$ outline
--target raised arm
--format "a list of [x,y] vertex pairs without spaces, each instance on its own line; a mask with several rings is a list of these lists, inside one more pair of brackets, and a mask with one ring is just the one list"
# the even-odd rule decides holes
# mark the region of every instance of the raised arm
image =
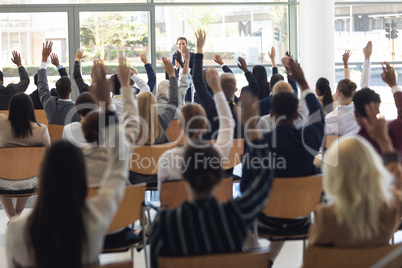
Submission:
[[89,87],[88,84],[85,83],[82,77],[81,72],[80,60],[84,58],[85,56],[83,55],[84,51],[84,49],[82,48],[78,48],[75,56],[74,71],[73,76],[78,88],[80,93],[86,92],[89,91]]
[[257,97],[259,96],[260,89],[257,82],[254,77],[248,69],[246,61],[241,57],[239,57],[238,60],[239,62],[238,67],[242,70],[243,70],[247,80],[249,84],[249,88],[252,93]]
[[183,49],[185,60],[184,66],[183,69],[181,76],[180,76],[178,93],[179,103],[182,103],[187,91],[189,83],[189,67],[190,57],[190,53],[187,47],[184,47]]
[[69,76],[68,75],[65,68],[61,65],[60,64],[57,54],[53,53],[49,56],[51,57],[51,62],[57,69],[61,77],[65,76]]
[[268,54],[272,64],[272,75],[278,74],[278,70],[275,59],[276,55],[276,52],[274,47],[271,47],[271,52],[268,51]]
[[266,202],[271,183],[273,178],[274,172],[268,168],[268,165],[263,165],[263,160],[269,156],[268,147],[263,140],[262,134],[257,127],[257,122],[259,114],[258,100],[249,91],[242,94],[242,107],[247,107],[247,109],[241,109],[241,120],[246,132],[246,136],[249,146],[250,156],[248,159],[248,164],[256,163],[260,163],[260,166],[253,166],[250,171],[243,175],[242,179],[247,180],[252,182],[250,187],[242,193],[242,196],[232,201],[231,201],[238,209],[240,216],[248,227],[251,225],[260,213]]
[[133,80],[140,91],[141,92],[150,92],[150,88],[146,82],[138,76],[137,70],[135,68],[131,68],[132,72],[131,73],[131,79]]
[[54,105],[49,102],[50,96],[50,93],[47,78],[47,61],[50,54],[51,54],[52,48],[53,43],[51,41],[47,41],[43,46],[42,53],[42,62],[39,70],[38,71],[38,89],[40,100],[44,108],[48,118],[50,118],[50,116],[47,111],[51,110],[55,107],[50,107],[47,105]]
[[345,50],[345,52],[342,56],[342,58],[344,66],[344,78],[346,79],[350,79],[350,70],[348,66],[348,62],[351,55],[352,54],[350,50]]
[[125,131],[119,127],[118,119],[114,111],[109,110],[111,101],[110,92],[107,86],[105,68],[102,62],[96,60],[92,69],[93,82],[91,90],[100,104],[101,110],[99,115],[101,136],[105,137],[105,146],[107,150],[107,165],[101,183],[100,189],[97,195],[87,201],[89,205],[97,208],[99,214],[102,218],[102,223],[107,227],[111,221],[113,216],[117,210],[124,193],[125,186],[127,179],[127,169],[129,156],[127,148],[121,141],[121,136]]
[[19,53],[15,51],[13,51],[11,60],[18,68],[18,70],[20,78],[20,82],[16,84],[10,84],[12,85],[6,87],[5,89],[8,93],[13,94],[20,92],[25,92],[30,82],[29,76],[26,70],[22,65],[22,62],[21,57]]
[[143,52],[140,54],[140,58],[143,63],[147,74],[148,80],[147,85],[148,85],[151,92],[153,91],[156,83],[156,76],[151,64],[148,61],[147,56],[145,52]]
[[175,74],[175,70],[170,60],[163,56],[162,60],[163,62],[163,66],[166,72],[168,73],[169,77],[169,99],[164,112],[165,113],[159,114],[159,120],[161,125],[165,132],[176,113],[177,108],[179,104],[178,95],[178,87],[177,78]]
[[224,63],[220,55],[219,54],[215,54],[213,59],[216,63],[220,65],[222,69],[225,73],[233,73],[231,69],[226,65]]
[[137,101],[136,96],[132,93],[132,89],[130,85],[130,78],[131,70],[128,65],[126,58],[122,57],[119,60],[119,66],[117,70],[117,75],[121,85],[120,91],[122,95],[123,108],[122,111],[124,119],[125,133],[126,142],[128,147],[132,149],[138,136],[139,132],[139,115]]
[[398,114],[398,119],[402,119],[402,91],[400,87],[398,87],[395,72],[393,68],[386,62],[382,63],[383,72],[381,76],[384,82],[388,84],[388,85],[391,89],[393,94]]
[[370,83],[371,71],[371,64],[370,59],[372,52],[372,43],[370,40],[364,48],[363,47],[363,52],[365,57],[365,61],[364,61],[362,74],[361,79],[361,88],[365,88],[369,87]]
[[[299,96],[298,92],[297,83],[288,76],[287,75],[288,82],[291,86],[296,96]],[[285,56],[291,57],[292,57],[292,56],[290,52],[291,51],[287,51],[285,54],[287,55]],[[272,89],[271,90],[272,92]]]
[[205,76],[207,84],[210,86],[214,93],[214,102],[218,113],[219,123],[219,128],[216,140],[215,147],[220,153],[221,157],[228,157],[233,142],[234,128],[235,124],[233,118],[232,113],[226,99],[225,95],[222,90],[219,76],[216,70],[212,68],[205,71]]

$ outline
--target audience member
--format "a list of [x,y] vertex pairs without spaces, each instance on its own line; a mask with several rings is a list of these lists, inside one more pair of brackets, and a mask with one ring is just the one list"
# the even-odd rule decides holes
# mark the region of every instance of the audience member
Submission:
[[339,106],[335,108],[335,110],[327,114],[325,118],[325,134],[343,135],[352,134],[356,134],[359,132],[360,128],[356,121],[354,114],[354,105],[352,99],[357,87],[355,83],[348,79],[343,79],[339,81],[335,95],[334,95]]
[[324,178],[324,189],[331,199],[330,204],[319,205],[316,211],[314,224],[310,231],[309,240],[309,246],[335,246],[339,247],[388,245],[391,238],[400,225],[402,214],[402,172],[399,153],[395,150],[390,139],[384,117],[379,115],[378,105],[374,103],[365,105],[366,117],[362,118],[362,122],[367,133],[378,145],[383,156],[382,161],[373,148],[367,141],[358,136],[340,138],[338,146],[329,148],[326,155]]
[[[4,114],[0,114],[0,147],[43,146],[50,146],[50,137],[46,126],[39,123],[36,120],[32,102],[29,96],[24,93],[18,93],[13,95],[9,104],[9,113],[8,118]],[[0,196],[0,201],[7,216],[10,219],[21,214],[27,202],[28,197],[17,197],[14,205],[11,197]],[[36,187],[37,179],[36,176],[31,178],[27,178],[23,180],[15,180],[0,179],[0,189],[13,191],[18,190],[32,189]]]
[[[43,109],[43,106],[40,100],[38,88],[38,76],[37,72],[34,76],[34,83],[37,88],[36,90],[32,92],[29,96],[30,96],[32,100],[34,105],[34,109]],[[60,64],[58,57],[55,53],[53,53],[49,56],[51,57],[51,62],[57,69],[61,77],[66,76],[68,77],[68,75],[65,68],[61,65]],[[51,88],[51,96],[55,96],[56,97],[58,96],[55,90],[55,88]]]
[[[181,129],[186,138],[184,147],[179,147],[168,151],[163,154],[159,160],[158,179],[158,188],[159,190],[162,183],[169,180],[181,180],[182,176],[183,158],[185,149],[195,141],[202,139],[202,136],[206,129],[208,123],[205,111],[199,104],[186,104],[181,111],[180,117]],[[213,100],[218,113],[217,116],[220,122],[220,128],[217,132],[216,143],[213,145],[219,153],[221,158],[226,158],[230,151],[232,145],[234,128],[233,127],[233,119],[223,91],[222,92],[221,82],[215,69],[206,70],[206,80],[208,84],[214,92]]]
[[47,60],[52,50],[52,42],[47,41],[43,46],[42,55],[42,61],[41,66],[38,72],[38,89],[40,97],[41,102],[44,108],[49,124],[65,125],[73,122],[80,121],[79,117],[74,111],[74,103],[71,99],[71,80],[67,77],[61,77],[56,83],[56,92],[59,97],[52,97],[49,91],[49,86],[47,80]]
[[[264,140],[269,143],[270,147],[271,157],[270,162],[271,168],[275,168],[275,177],[295,177],[312,175],[318,173],[313,163],[314,156],[318,153],[324,134],[324,129],[325,123],[322,108],[314,93],[310,90],[300,66],[290,57],[284,57],[282,61],[291,79],[297,82],[302,90],[301,98],[305,99],[309,111],[310,121],[308,125],[302,128],[296,128],[293,123],[297,116],[298,99],[294,93],[286,92],[280,92],[272,97],[272,105],[271,116],[275,119],[276,126],[274,130],[264,135]],[[261,215],[259,218],[259,229],[263,232],[274,235],[279,233],[293,235],[304,232],[309,229],[310,221],[308,216],[298,219],[282,219]],[[243,163],[243,173],[240,188],[241,192],[246,192],[253,183],[253,178],[249,174],[253,172],[252,164],[246,155],[246,159]],[[270,244],[270,261],[274,262],[284,243],[283,241],[277,241]],[[247,111],[248,107],[241,109]]]
[[81,73],[81,69],[80,60],[81,60],[85,57],[83,53],[84,53],[84,49],[82,48],[78,48],[75,56],[74,71],[73,76],[80,93],[87,92],[89,91],[89,85],[85,83],[82,77]]
[[81,120],[80,122],[73,122],[65,126],[63,130],[63,138],[69,141],[76,146],[81,148],[91,146],[86,140],[83,133],[82,128],[82,123],[86,115],[92,111],[97,109],[96,101],[92,93],[88,92],[84,92],[77,97],[75,104],[76,109],[76,113],[80,116]]
[[[151,267],[158,268],[158,257],[165,256],[187,256],[205,254],[213,254],[229,252],[240,252],[246,236],[254,221],[266,202],[274,172],[264,166],[255,168],[250,175],[255,180],[249,190],[240,197],[225,204],[217,202],[212,194],[222,177],[222,170],[220,164],[221,155],[214,146],[204,142],[197,141],[186,147],[182,154],[186,164],[183,168],[182,175],[189,186],[188,191],[193,201],[184,203],[175,210],[162,210],[156,217],[153,223],[151,235]],[[262,134],[258,132],[248,132],[248,138],[256,144],[255,148],[250,148],[252,158],[260,163],[268,156],[267,146],[257,146],[263,143]],[[255,99],[253,104],[252,96],[246,93],[243,100],[250,108],[242,114],[242,122],[249,122],[249,126],[255,128],[257,123],[253,118],[258,115],[259,109]],[[217,71],[207,70],[206,77],[208,84],[216,91],[220,86]]]
[[[9,267],[55,267],[81,267],[85,264],[91,264],[98,263],[98,256],[102,249],[104,235],[114,215],[123,196],[126,182],[127,157],[121,158],[121,152],[125,150],[119,146],[120,133],[115,112],[107,110],[110,103],[110,97],[109,90],[106,86],[105,68],[103,64],[95,61],[93,76],[96,86],[93,91],[98,100],[105,103],[106,111],[101,111],[100,118],[105,121],[100,131],[105,135],[106,141],[105,145],[108,151],[108,161],[107,166],[98,195],[86,200],[87,189],[84,158],[81,150],[67,141],[60,141],[54,144],[47,153],[43,163],[39,179],[39,187],[38,199],[30,215],[10,222],[6,236],[6,248]],[[47,43],[45,50],[49,48]],[[126,150],[125,155],[129,155]]]
[[333,111],[333,102],[332,93],[328,79],[322,77],[317,80],[315,92],[322,107],[324,112],[324,116]]
[[153,92],[156,82],[156,76],[151,64],[151,63],[148,62],[148,60],[147,56],[145,52],[141,52],[143,53],[140,53],[140,58],[143,63],[147,74],[148,80],[147,84],[149,87],[150,92]]
[[0,110],[7,110],[9,107],[9,103],[12,96],[17,93],[21,92],[25,92],[30,82],[29,76],[22,64],[21,58],[19,53],[15,51],[12,52],[12,57],[11,59],[14,64],[17,65],[20,78],[20,82],[16,84],[12,83],[11,83],[6,86],[4,86],[4,79],[3,72],[0,71]]

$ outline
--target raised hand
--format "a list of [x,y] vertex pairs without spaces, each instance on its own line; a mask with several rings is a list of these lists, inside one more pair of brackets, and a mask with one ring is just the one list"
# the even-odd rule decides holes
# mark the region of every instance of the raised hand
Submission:
[[175,71],[173,65],[170,60],[165,57],[162,57],[163,65],[164,70],[168,73],[169,77],[175,77]]
[[145,52],[141,52],[143,53],[140,53],[140,59],[143,63],[144,65],[148,64],[148,61],[147,56]]
[[42,55],[42,62],[47,62],[47,60],[52,51],[52,48],[53,42],[49,41],[45,41],[47,42],[43,44]]
[[345,50],[345,52],[342,56],[342,59],[344,64],[344,68],[348,68],[348,62],[351,55],[352,54],[350,50]]
[[365,57],[365,60],[370,60],[370,59],[372,52],[372,43],[373,42],[369,41],[366,46],[366,47],[363,48],[363,52]]
[[21,66],[22,65],[22,61],[20,55],[17,51],[13,51],[12,54],[11,62],[12,61],[15,65],[16,63],[17,67]]
[[238,67],[245,72],[248,72],[249,71],[247,65],[246,60],[245,62],[244,58],[240,57],[238,57],[238,62],[239,60]]
[[[175,63],[177,67],[179,67],[183,68],[184,64],[182,60],[182,55],[180,51],[178,50],[177,50],[174,55],[175,59]],[[182,49],[183,51],[184,46]]]
[[367,116],[362,118],[362,123],[365,130],[372,139],[377,142],[381,149],[382,153],[392,152],[393,148],[390,136],[389,135],[387,124],[383,115],[379,113],[379,107],[378,103],[371,102],[370,104],[365,105],[365,108]]
[[207,84],[212,90],[214,94],[218,93],[218,92],[222,91],[220,79],[218,72],[214,68],[210,68],[206,70],[205,71],[205,80]]
[[224,65],[224,63],[220,55],[219,54],[215,54],[213,59],[216,63],[220,65]]
[[59,60],[57,54],[53,53],[50,55],[51,59],[51,63],[55,66],[56,66],[56,67],[60,65]]
[[292,58],[291,52],[290,51],[286,51],[285,56]]
[[246,131],[247,136],[250,140],[259,139],[263,138],[261,132],[257,131],[257,123],[259,119],[259,110],[260,112],[258,100],[250,91],[245,91],[247,92],[242,93],[240,107],[243,107],[238,110],[240,120]]
[[206,34],[204,30],[199,29],[195,34],[197,42],[197,53],[203,53],[203,48],[205,44],[206,38]]
[[138,75],[138,71],[133,67],[130,67],[131,72],[131,76],[134,74]]
[[85,57],[83,54],[84,53],[84,49],[83,48],[79,48],[79,50],[78,48],[75,56],[75,61],[79,61]]
[[276,63],[275,59],[276,55],[276,51],[274,47],[271,47],[271,51],[272,52],[268,51],[268,54],[272,64],[272,67],[276,67]]
[[120,57],[119,60],[119,65],[117,69],[117,75],[122,87],[125,86],[130,86],[131,74],[132,71],[129,66],[125,57]]
[[304,74],[300,66],[297,62],[295,62],[293,58],[287,56],[282,58],[282,62],[286,69],[286,74],[287,72],[288,77],[297,82],[303,90],[305,90],[309,88],[304,76]]
[[383,62],[385,63],[382,63],[383,72],[381,75],[382,78],[384,82],[388,84],[388,86],[392,87],[397,85],[395,72],[393,68],[387,62]]
[[99,103],[105,103],[105,107],[108,108],[111,101],[110,95],[110,91],[106,79],[106,75],[105,66],[103,62],[104,61],[95,60],[91,71],[91,75],[93,80],[91,86],[91,90],[94,95]]

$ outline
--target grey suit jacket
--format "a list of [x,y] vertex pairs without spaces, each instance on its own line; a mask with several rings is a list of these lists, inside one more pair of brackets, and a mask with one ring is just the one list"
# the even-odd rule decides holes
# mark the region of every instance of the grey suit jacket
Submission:
[[80,122],[80,117],[76,114],[75,107],[75,103],[72,101],[64,101],[60,100],[56,97],[51,96],[47,80],[47,69],[39,69],[38,74],[38,88],[40,100],[44,108],[49,124],[65,125],[74,122]]

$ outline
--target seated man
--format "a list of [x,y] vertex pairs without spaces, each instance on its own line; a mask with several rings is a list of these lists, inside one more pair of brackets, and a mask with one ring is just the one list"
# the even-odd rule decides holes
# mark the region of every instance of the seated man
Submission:
[[[390,136],[394,145],[395,149],[402,153],[402,90],[398,86],[396,81],[396,77],[394,69],[387,63],[384,64],[386,65],[382,67],[384,71],[381,76],[391,89],[394,97],[395,103],[398,113],[398,118],[388,123],[388,127]],[[380,106],[381,101],[380,96],[374,91],[368,88],[364,88],[359,91],[354,95],[353,100],[355,107],[355,114],[356,120],[360,127],[358,134],[365,138],[372,144],[376,151],[380,153],[379,147],[375,141],[371,139],[364,128],[364,126],[362,123],[363,118],[367,117],[365,109],[365,105],[370,104],[368,103],[373,102]]]
[[42,61],[41,66],[38,72],[38,88],[41,102],[44,108],[49,124],[65,125],[74,122],[80,121],[79,116],[75,112],[75,106],[74,102],[70,99],[71,93],[71,80],[67,77],[61,77],[56,83],[56,92],[58,95],[58,97],[54,97],[50,95],[49,86],[47,80],[47,60],[52,50],[52,42],[46,42],[42,51]]
[[[324,136],[324,129],[325,123],[322,108],[317,98],[312,90],[310,90],[300,66],[290,57],[284,57],[282,61],[291,79],[297,82],[302,90],[301,97],[306,102],[310,117],[309,124],[301,128],[296,128],[293,121],[299,117],[297,112],[299,100],[293,92],[280,92],[272,96],[272,104],[271,115],[274,119],[276,124],[274,130],[265,134],[264,140],[269,143],[270,149],[270,166],[275,169],[275,177],[298,177],[316,174],[317,170],[313,164],[314,157],[318,152]],[[295,234],[304,232],[308,229],[310,222],[307,216],[300,219],[280,219],[262,215],[259,218],[259,226],[263,232],[274,235],[277,234]],[[240,187],[241,192],[247,192],[250,187],[254,182],[254,178],[249,174],[253,172],[253,165],[246,153],[246,158],[243,164],[243,175]],[[283,245],[282,241],[270,243],[270,259],[273,263]]]
[[20,82],[16,84],[11,83],[6,86],[4,86],[3,74],[0,70],[0,110],[8,110],[9,102],[12,96],[17,93],[21,92],[25,92],[30,82],[29,76],[27,72],[23,66],[22,65],[20,54],[13,50],[12,55],[12,62],[17,65],[20,78]]

